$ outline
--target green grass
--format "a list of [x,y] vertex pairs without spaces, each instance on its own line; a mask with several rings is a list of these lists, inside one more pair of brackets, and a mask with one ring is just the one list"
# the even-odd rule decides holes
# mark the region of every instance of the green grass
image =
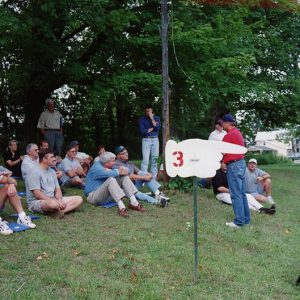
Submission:
[[[16,233],[10,236],[0,236],[0,299],[299,299],[300,288],[295,286],[295,280],[300,275],[299,252],[300,246],[299,225],[300,215],[299,186],[300,166],[283,164],[266,166],[262,168],[272,174],[274,195],[278,210],[275,216],[262,215],[252,212],[252,224],[240,230],[233,230],[224,226],[225,222],[233,219],[232,207],[218,203],[210,190],[199,189],[199,261],[200,279],[199,284],[193,284],[193,209],[192,194],[176,194],[172,197],[170,206],[164,209],[145,204],[147,211],[144,215],[130,211],[130,219],[121,219],[117,214],[117,209],[96,208],[86,203],[77,212],[67,215],[63,220],[54,220],[44,216],[36,221],[37,229]],[[1,215],[8,220],[11,209]],[[78,193],[78,189],[69,189],[68,193]],[[191,222],[191,228],[187,226],[186,222]]]

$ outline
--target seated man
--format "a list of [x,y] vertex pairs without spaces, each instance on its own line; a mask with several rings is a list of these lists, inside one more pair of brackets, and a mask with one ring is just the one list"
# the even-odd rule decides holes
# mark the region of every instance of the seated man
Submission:
[[271,208],[272,207],[275,207],[275,203],[271,195],[272,191],[271,180],[271,175],[265,172],[258,168],[257,167],[257,161],[255,158],[251,158],[248,163],[248,167],[246,168],[245,177],[245,185],[246,193],[248,193],[252,195],[257,201],[262,202],[266,202],[272,204]]
[[[17,223],[27,226],[34,229],[37,225],[33,224],[29,216],[26,215],[23,209],[22,204],[20,198],[17,193],[16,187],[17,183],[15,179],[11,177],[12,172],[5,168],[0,165],[0,211],[3,210],[7,199],[18,214],[18,218]],[[14,233],[8,226],[6,221],[3,221],[0,216],[0,234],[7,235]]]
[[21,167],[22,175],[23,179],[25,179],[25,177],[30,171],[32,167],[35,168],[38,166],[38,148],[36,144],[32,143],[31,143],[26,146],[26,151],[27,155],[24,156]]
[[[233,204],[230,196],[230,192],[228,188],[227,174],[227,167],[226,165],[222,163],[220,168],[212,179],[212,184],[214,193],[219,201],[229,204]],[[247,199],[250,210],[251,209],[258,212],[269,214],[273,214],[276,212],[275,208],[266,208],[264,207],[257,201],[255,199],[252,195],[248,194],[246,194]]]
[[77,186],[83,188],[85,185],[85,181],[86,174],[80,164],[78,160],[75,159],[76,154],[77,152],[74,146],[69,146],[67,149],[67,154],[65,158],[62,161],[60,168],[63,172],[64,173],[61,179],[63,183],[63,186]]
[[62,197],[62,193],[57,180],[55,172],[51,167],[53,166],[55,159],[54,152],[49,149],[39,151],[39,164],[35,171],[27,174],[25,178],[26,188],[26,193],[28,209],[33,212],[44,213],[48,214],[53,217],[63,218],[64,214],[74,210],[83,202],[82,197],[76,196]]
[[[156,180],[152,178],[152,174],[145,171],[141,171],[136,165],[129,161],[128,152],[124,146],[118,146],[115,150],[115,154],[117,155],[117,159],[114,164],[113,168],[118,168],[121,166],[128,168],[128,174],[129,178],[133,181],[137,189],[139,189],[145,184],[148,188],[154,195],[156,200],[160,203],[162,207],[166,206],[169,200],[169,198],[164,195],[159,189],[161,186]],[[146,194],[139,192],[136,197],[141,200],[145,200],[152,203],[156,203],[150,199],[150,202]]]
[[[49,144],[47,140],[41,140],[39,145],[39,149],[42,150],[49,149]],[[57,166],[59,166],[61,164],[62,160],[61,156],[56,155]],[[51,150],[53,150],[52,148]]]
[[141,212],[144,212],[145,210],[136,199],[135,195],[138,191],[128,176],[127,177],[128,171],[126,168],[122,167],[112,170],[112,167],[115,161],[115,155],[110,152],[106,152],[99,157],[99,162],[95,162],[90,169],[86,178],[86,184],[84,192],[87,197],[87,201],[92,204],[97,205],[103,203],[103,204],[113,200],[117,203],[119,208],[118,212],[121,217],[129,217],[122,199],[126,196],[131,200],[127,208]]
[[93,158],[87,154],[83,152],[79,152],[79,142],[77,141],[73,141],[70,143],[70,147],[74,147],[77,152],[75,158],[76,159],[79,161],[85,173],[87,173],[87,172],[89,169],[93,160]]

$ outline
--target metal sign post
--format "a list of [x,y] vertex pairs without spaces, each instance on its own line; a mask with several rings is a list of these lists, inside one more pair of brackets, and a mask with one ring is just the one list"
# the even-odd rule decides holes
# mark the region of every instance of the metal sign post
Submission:
[[193,185],[194,205],[194,281],[196,284],[199,283],[199,268],[198,249],[198,214],[197,195],[197,177],[194,176],[193,179]]

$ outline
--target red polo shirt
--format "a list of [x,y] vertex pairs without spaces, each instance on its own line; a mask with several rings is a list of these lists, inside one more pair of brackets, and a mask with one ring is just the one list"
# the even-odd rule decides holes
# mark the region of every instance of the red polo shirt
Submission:
[[[235,127],[231,129],[230,129],[223,139],[223,142],[226,142],[242,146],[245,146],[244,140],[242,135],[239,130]],[[243,154],[233,154],[227,153],[229,154],[224,154],[223,159],[223,161],[226,165],[229,161],[234,160],[239,160],[244,158],[246,156]]]

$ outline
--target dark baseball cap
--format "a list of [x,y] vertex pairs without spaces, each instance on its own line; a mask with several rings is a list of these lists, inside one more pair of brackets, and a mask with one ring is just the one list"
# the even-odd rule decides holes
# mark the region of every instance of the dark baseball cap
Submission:
[[223,122],[227,122],[236,123],[236,121],[232,115],[230,114],[225,114],[222,118]]
[[71,141],[70,144],[71,147],[74,147],[75,145],[79,145],[79,142],[75,140],[76,141]]
[[117,146],[115,150],[115,154],[117,155],[127,149],[123,146]]

